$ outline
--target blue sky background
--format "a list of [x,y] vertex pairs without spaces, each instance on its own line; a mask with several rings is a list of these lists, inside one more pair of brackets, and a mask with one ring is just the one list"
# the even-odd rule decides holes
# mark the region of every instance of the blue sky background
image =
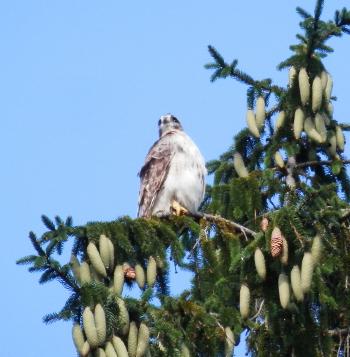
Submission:
[[[271,77],[279,84],[286,84],[287,72],[276,72],[276,65],[290,54],[288,46],[294,43],[299,21],[294,8],[301,5],[312,11],[314,1],[247,0],[243,1],[163,1],[131,2],[78,0],[24,1],[0,1],[0,154],[2,171],[0,175],[2,252],[0,260],[1,282],[0,304],[1,308],[0,330],[1,356],[8,357],[74,356],[75,352],[71,338],[71,324],[62,322],[45,327],[41,319],[46,313],[59,310],[68,295],[57,283],[39,286],[37,276],[27,273],[26,268],[15,265],[16,259],[33,252],[26,234],[31,230],[41,234],[44,230],[40,220],[40,214],[67,216],[72,214],[75,225],[94,220],[110,220],[125,214],[135,216],[138,190],[137,173],[150,146],[157,137],[157,121],[160,115],[171,112],[181,119],[186,130],[197,143],[207,160],[216,158],[230,145],[233,135],[245,125],[246,88],[231,79],[210,84],[209,73],[202,66],[210,60],[206,45],[213,44],[228,61],[238,57],[241,68],[257,78]],[[335,108],[335,118],[344,121],[349,120],[349,37],[331,41],[337,52],[326,60],[327,67],[334,78],[334,93],[338,98]],[[327,1],[324,17],[333,16],[334,10],[350,4],[347,0]],[[173,275],[173,292],[180,292],[186,285],[181,275]],[[235,350],[237,356],[243,356],[242,347]]]

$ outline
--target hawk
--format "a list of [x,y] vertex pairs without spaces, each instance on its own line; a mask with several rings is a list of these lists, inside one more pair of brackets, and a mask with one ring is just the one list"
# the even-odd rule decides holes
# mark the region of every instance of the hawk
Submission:
[[203,199],[205,190],[205,176],[207,173],[204,159],[198,148],[187,134],[183,130],[181,123],[175,116],[168,114],[161,117],[158,122],[159,132],[159,138],[150,149],[146,157],[145,162],[139,174],[140,178],[140,184],[138,217],[149,217],[153,215],[159,216],[168,215],[173,212],[178,215],[188,212],[196,213],[200,204]]

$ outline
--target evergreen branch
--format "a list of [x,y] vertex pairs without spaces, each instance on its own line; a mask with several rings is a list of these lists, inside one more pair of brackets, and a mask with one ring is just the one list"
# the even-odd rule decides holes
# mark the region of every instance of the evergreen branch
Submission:
[[350,25],[350,12],[345,8],[341,11],[336,11],[334,22],[330,21],[326,22],[320,20],[321,15],[323,8],[324,0],[318,0],[315,7],[314,16],[312,16],[304,10],[298,7],[296,10],[304,20],[300,23],[300,27],[304,30],[305,35],[298,34],[295,36],[299,39],[300,43],[296,45],[291,45],[290,48],[295,53],[286,60],[280,63],[277,68],[280,70],[287,67],[293,66],[300,67],[298,66],[322,65],[319,58],[324,58],[328,53],[333,52],[333,49],[324,43],[332,37],[332,36],[339,37],[344,33],[350,34],[350,30],[348,26]]
[[42,284],[46,283],[53,280],[57,278],[57,276],[55,272],[52,268],[49,268],[43,273],[39,280],[39,283]]
[[312,56],[316,49],[320,43],[325,42],[321,40],[320,41],[318,32],[319,28],[319,22],[323,7],[324,1],[325,0],[317,0],[317,1],[315,9],[313,25],[312,29],[310,32],[308,41],[307,52],[307,58],[311,59]]
[[316,4],[321,7],[319,10],[315,9],[315,20],[314,22],[313,33],[310,44],[312,44],[314,48],[308,47],[308,55],[311,56],[315,49],[323,50],[327,49],[328,53],[334,51],[329,47],[327,48],[327,45],[324,49],[324,42],[328,40],[331,36],[341,36],[341,31],[348,33],[349,29],[345,26],[350,26],[350,11],[347,11],[345,7],[340,14],[337,10],[335,17],[335,21],[333,24],[332,22],[328,23],[326,28],[319,32],[319,18],[316,18],[317,11],[322,11],[323,4]]
[[[299,164],[297,164],[293,167],[296,168],[302,168],[310,166],[327,165],[333,165],[331,164],[335,161],[333,160],[323,160],[319,161],[315,160],[315,161],[304,162]],[[350,164],[350,160],[341,160],[342,163],[346,165],[346,164]]]
[[319,42],[318,46],[322,46],[322,43],[328,40],[330,37],[335,36],[339,36],[341,35],[340,30],[342,30],[338,27],[336,26],[332,26],[328,31],[324,31],[324,33],[323,34],[319,36]]
[[64,226],[64,222],[63,221],[59,216],[55,216],[55,221],[57,226]]
[[298,231],[294,224],[289,220],[291,226],[297,239],[298,239],[302,247],[306,246],[305,245],[305,244],[304,240],[302,236]]
[[342,209],[341,211],[342,215],[341,216],[341,220],[345,220],[350,217],[350,208],[346,208],[348,209]]
[[345,27],[350,25],[350,11],[349,11],[345,8],[343,8],[341,12],[338,10],[336,11],[335,16],[335,24],[339,27],[345,32],[348,32],[343,30],[349,30]]
[[213,317],[215,321],[215,322],[220,329],[224,332],[225,336],[225,338],[231,342],[233,344],[237,343],[236,342],[236,341],[231,339],[231,337],[227,335],[226,331],[222,324],[221,324],[217,318],[217,314],[211,312],[211,313],[208,314]]
[[68,227],[72,227],[73,225],[73,220],[71,216],[68,216],[66,220],[65,225]]
[[324,0],[318,0],[316,4],[315,13],[314,17],[315,17],[316,22],[318,22],[320,18],[323,8],[324,4]]
[[233,60],[233,61],[230,65],[225,62],[223,58],[213,46],[209,45],[208,48],[210,54],[216,62],[204,65],[206,69],[216,69],[211,77],[211,81],[214,81],[219,78],[225,78],[229,76],[234,78],[237,80],[255,88],[256,89],[262,91],[262,90],[273,93],[279,97],[285,92],[285,89],[276,85],[271,85],[271,79],[259,81],[255,80],[250,76],[240,70],[236,69],[238,62],[237,60]]
[[204,67],[206,69],[216,69],[220,68],[220,65],[217,63],[207,63],[209,64],[205,64]]
[[270,118],[280,110],[280,106],[281,105],[277,104],[268,111],[266,113],[266,118]]
[[302,42],[306,44],[307,42],[307,40],[305,36],[298,34],[296,35],[297,39],[298,39]]
[[243,72],[237,69],[233,68],[232,69],[230,75],[232,77],[239,81],[258,89],[268,91],[266,92],[271,92],[275,94],[279,97],[285,92],[285,89],[276,85],[270,85],[266,84],[266,81],[259,81],[255,80],[250,76]]
[[344,124],[339,124],[339,125],[342,129],[342,130],[346,131],[350,131],[350,124],[342,123]]
[[225,62],[223,58],[213,46],[209,45],[208,48],[208,50],[210,54],[218,65],[222,68],[224,68],[228,66]]
[[232,221],[224,218],[218,215],[214,215],[205,213],[198,212],[196,213],[192,213],[188,212],[187,215],[194,218],[199,219],[204,219],[211,223],[215,223],[217,225],[224,225],[229,227],[234,230],[238,230],[244,234],[245,235],[247,234],[251,236],[255,236],[257,233],[250,229],[242,225]]
[[[79,293],[80,291],[78,287],[72,279],[69,279],[68,275],[61,269],[60,268],[60,264],[59,266],[58,262],[54,262],[48,257],[47,256],[47,260],[46,269],[47,269],[56,275],[60,282],[67,288],[72,290],[76,293]],[[45,282],[45,276],[42,282]]]
[[210,80],[212,82],[213,82],[220,77],[221,71],[222,70],[218,69],[211,75]]
[[16,263],[18,265],[24,265],[34,263],[37,257],[36,255],[28,255],[30,256],[26,256],[17,260]]
[[[185,213],[186,216],[191,217],[198,220],[203,219],[207,220],[208,222],[216,224],[218,226],[226,226],[235,231],[239,231],[244,234],[245,238],[247,238],[246,234],[254,237],[258,233],[240,224],[222,217],[218,215],[214,215],[206,213],[199,212],[193,213],[189,211]],[[168,218],[172,216],[167,214],[168,215],[163,215],[159,218]],[[198,244],[197,241],[195,245]],[[194,246],[193,249],[195,248]]]
[[337,336],[344,335],[342,336],[349,334],[350,332],[350,328],[345,328],[341,329],[339,328],[335,328],[337,329],[329,330],[327,331],[327,335],[332,336]]
[[31,266],[33,267],[29,267],[28,270],[28,271],[32,273],[32,272],[36,272],[45,271],[47,268],[44,266]]
[[56,230],[54,223],[45,215],[42,215],[41,218],[43,223],[49,230],[54,231]]
[[46,324],[48,324],[56,322],[62,320],[62,318],[61,314],[57,313],[52,313],[45,315],[43,318],[43,322]]
[[46,248],[46,252],[47,256],[50,256],[52,254],[58,243],[56,239],[53,239]]
[[262,310],[264,306],[265,300],[263,299],[260,304],[260,305],[256,314],[249,319],[252,320],[252,321],[256,319],[261,313]]
[[313,16],[300,7],[297,7],[296,10],[299,15],[305,19],[310,18]]
[[44,257],[46,255],[45,252],[40,245],[40,244],[37,239],[35,234],[32,232],[29,233],[29,238],[34,248],[37,252],[40,255],[38,256]]

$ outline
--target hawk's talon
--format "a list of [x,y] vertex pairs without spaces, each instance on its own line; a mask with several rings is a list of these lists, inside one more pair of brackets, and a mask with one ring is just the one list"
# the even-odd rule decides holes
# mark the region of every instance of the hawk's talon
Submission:
[[173,200],[171,206],[171,211],[172,211],[174,215],[178,216],[185,215],[188,213],[188,210],[182,206],[181,205],[180,203],[175,200]]

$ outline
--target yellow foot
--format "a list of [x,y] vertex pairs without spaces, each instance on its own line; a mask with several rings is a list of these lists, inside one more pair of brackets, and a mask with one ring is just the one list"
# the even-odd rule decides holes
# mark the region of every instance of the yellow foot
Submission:
[[180,203],[174,200],[171,205],[171,209],[174,215],[179,216],[184,215],[188,213],[188,210],[182,206],[181,207]]

